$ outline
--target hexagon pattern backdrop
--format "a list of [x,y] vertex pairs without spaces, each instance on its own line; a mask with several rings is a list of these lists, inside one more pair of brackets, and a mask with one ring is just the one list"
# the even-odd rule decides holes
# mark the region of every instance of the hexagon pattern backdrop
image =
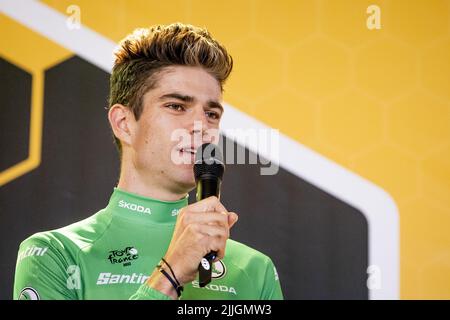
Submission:
[[[450,107],[450,1],[438,0],[319,0],[265,1],[261,0],[221,1],[174,0],[169,2],[136,0],[77,0],[9,1],[0,1],[0,73],[2,102],[0,120],[0,203],[2,270],[0,299],[11,299],[16,252],[20,241],[35,232],[56,228],[86,217],[105,206],[118,175],[118,160],[112,143],[105,112],[108,90],[108,60],[94,61],[95,51],[106,43],[116,43],[135,28],[178,21],[205,27],[228,48],[235,61],[234,71],[225,87],[224,101],[230,105],[230,119],[249,119],[268,128],[276,128],[292,148],[281,155],[279,173],[274,176],[259,176],[259,167],[231,165],[224,182],[223,198],[226,205],[242,215],[231,236],[268,254],[277,265],[285,295],[287,299],[386,298],[417,299],[450,299]],[[374,210],[368,214],[358,186],[337,181],[338,177],[355,177],[385,194],[377,205],[386,200],[391,213]],[[100,41],[91,47],[65,40],[64,34],[82,32],[65,25],[73,7],[78,8],[81,25]],[[331,171],[323,170],[324,175],[310,173],[306,161],[293,161],[303,152],[317,155]],[[33,5],[60,18],[48,32],[38,26],[51,23],[50,15],[31,19]],[[381,277],[380,287],[368,288],[372,267],[382,266],[376,275]],[[374,5],[378,11],[379,28],[368,28]],[[333,168],[344,175],[332,176]]]

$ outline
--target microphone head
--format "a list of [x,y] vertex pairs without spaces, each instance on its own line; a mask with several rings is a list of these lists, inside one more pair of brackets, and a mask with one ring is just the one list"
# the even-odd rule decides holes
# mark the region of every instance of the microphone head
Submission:
[[198,148],[195,157],[195,162],[193,167],[195,179],[197,181],[201,179],[210,178],[217,178],[222,180],[223,175],[225,168],[222,153],[220,147],[214,144],[210,143],[205,143]]

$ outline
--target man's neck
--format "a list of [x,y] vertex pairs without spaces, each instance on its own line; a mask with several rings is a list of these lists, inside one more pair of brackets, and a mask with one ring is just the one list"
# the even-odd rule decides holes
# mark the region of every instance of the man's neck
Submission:
[[132,169],[127,171],[122,171],[120,177],[117,187],[122,190],[128,192],[155,199],[165,201],[177,201],[187,196],[187,192],[179,191],[180,192],[169,190],[149,179],[145,179]]

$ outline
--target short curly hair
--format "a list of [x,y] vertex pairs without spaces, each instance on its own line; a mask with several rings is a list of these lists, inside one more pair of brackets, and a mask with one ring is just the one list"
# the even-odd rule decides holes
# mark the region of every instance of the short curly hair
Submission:
[[[138,121],[143,111],[142,99],[145,93],[156,86],[158,79],[158,74],[166,67],[178,65],[183,66],[196,66],[201,67],[215,78],[223,91],[223,85],[230,74],[233,66],[233,59],[224,46],[217,42],[205,28],[201,28],[187,24],[175,23],[168,25],[156,25],[149,28],[140,28],[135,30],[121,41],[115,53],[116,58],[110,78],[109,108],[115,104],[121,104],[130,108]],[[121,157],[122,151],[120,140],[114,136],[115,143]]]

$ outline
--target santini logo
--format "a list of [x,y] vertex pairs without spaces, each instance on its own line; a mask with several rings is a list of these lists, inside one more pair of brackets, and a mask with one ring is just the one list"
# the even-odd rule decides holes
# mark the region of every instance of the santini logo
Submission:
[[128,274],[118,274],[104,273],[100,273],[96,283],[98,285],[123,284],[121,283],[132,284],[142,284],[150,277],[141,273],[139,274],[134,273],[130,275]]
[[152,213],[150,209],[146,207],[132,203],[127,202],[123,200],[120,200],[119,203],[119,207],[134,211],[136,211],[142,213],[150,214]]
[[18,261],[20,261],[25,258],[27,257],[34,256],[42,256],[47,252],[48,248],[49,247],[38,247],[33,245],[33,246],[28,247],[23,251],[19,253],[18,257]]

